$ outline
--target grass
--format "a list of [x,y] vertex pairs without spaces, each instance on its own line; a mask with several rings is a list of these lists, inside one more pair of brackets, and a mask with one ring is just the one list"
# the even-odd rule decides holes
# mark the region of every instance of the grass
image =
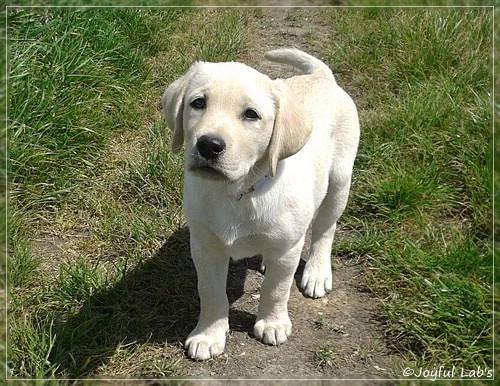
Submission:
[[317,347],[315,351],[315,360],[318,364],[316,365],[319,367],[333,367],[337,365],[335,362],[336,358],[335,357],[335,352],[331,344],[325,343]]
[[[198,304],[186,304],[185,298],[196,299],[194,280],[183,279],[180,273],[192,272],[187,235],[181,209],[182,159],[169,153],[170,136],[164,127],[158,101],[165,86],[188,68],[194,60],[236,60],[252,51],[251,29],[253,13],[234,10],[43,9],[9,10],[9,112],[11,204],[9,223],[9,376],[31,378],[66,377],[178,377],[186,374],[178,360],[183,354],[179,344],[193,326],[178,321],[196,321]],[[331,27],[331,39],[323,54],[343,87],[353,96],[360,110],[362,136],[350,204],[342,220],[353,231],[334,245],[334,254],[355,254],[368,263],[368,284],[379,300],[393,345],[412,366],[452,365],[468,367],[492,365],[491,334],[491,245],[492,193],[491,99],[492,10],[466,9],[370,9],[317,10]],[[315,356],[322,365],[332,360],[331,346],[319,346]],[[318,318],[317,327],[325,326],[325,319]]]
[[[181,223],[181,161],[169,154],[169,142],[158,106],[159,98],[165,86],[197,59],[226,60],[244,48],[241,38],[242,14],[237,12],[129,10],[44,10],[11,10],[9,17],[11,72],[9,82],[11,98],[9,106],[12,208],[9,231],[12,252],[9,261],[12,312],[10,316],[10,375],[21,377],[76,377],[109,371],[174,376],[181,371],[172,352],[160,350],[163,363],[156,372],[154,364],[141,358],[136,371],[128,363],[146,355],[144,348],[156,345],[146,331],[155,330],[149,323],[157,323],[159,315],[149,315],[156,305],[142,300],[152,289],[151,283],[145,283],[143,264],[151,264],[164,238],[175,233]],[[104,359],[118,355],[128,366],[106,371]],[[204,40],[191,33],[197,25],[205,25]],[[100,304],[115,304],[111,319],[107,308],[102,312]],[[132,329],[145,340],[141,343],[130,337]],[[129,282],[133,271],[140,286]],[[144,306],[152,307],[143,313],[136,309]],[[156,271],[163,274],[168,262]],[[179,287],[172,282],[166,289]],[[155,275],[153,282],[164,281]],[[74,348],[68,357],[68,347]]]
[[[388,328],[414,361],[420,365],[492,366],[491,327],[492,256],[491,247],[492,227],[491,178],[492,148],[489,144],[492,136],[491,94],[492,16],[491,11],[421,10],[383,10],[366,9],[332,16],[332,22],[341,24],[337,31],[356,29],[359,33],[347,35],[338,33],[333,40],[332,66],[340,71],[340,76],[359,97],[363,132],[350,206],[343,220],[361,233],[355,240],[345,240],[336,247],[337,253],[358,252],[371,257],[370,286],[378,296],[388,318]],[[356,28],[356,24],[365,26],[363,32]]]

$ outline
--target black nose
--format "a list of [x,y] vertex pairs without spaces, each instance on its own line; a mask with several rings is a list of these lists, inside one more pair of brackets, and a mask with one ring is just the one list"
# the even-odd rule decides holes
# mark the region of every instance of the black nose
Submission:
[[225,141],[221,138],[211,136],[207,135],[202,135],[198,140],[196,146],[201,156],[208,160],[216,159],[218,157],[225,151],[226,146]]

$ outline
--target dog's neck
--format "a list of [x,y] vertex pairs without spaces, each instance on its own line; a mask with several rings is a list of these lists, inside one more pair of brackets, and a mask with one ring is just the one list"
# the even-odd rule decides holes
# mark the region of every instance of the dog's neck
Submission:
[[246,188],[238,194],[237,201],[239,201],[245,197],[245,196],[254,192],[258,191],[260,187],[264,184],[266,179],[270,178],[269,174],[265,174],[265,175],[256,180],[253,184]]
[[241,201],[246,198],[265,193],[278,179],[281,173],[282,173],[283,163],[279,162],[277,166],[276,175],[272,177],[267,167],[268,163],[267,157],[256,163],[245,179],[238,184],[239,185],[236,190],[236,200]]

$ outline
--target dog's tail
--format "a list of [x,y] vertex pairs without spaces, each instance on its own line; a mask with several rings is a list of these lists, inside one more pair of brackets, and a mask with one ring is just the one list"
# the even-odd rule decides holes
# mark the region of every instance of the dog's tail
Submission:
[[272,50],[265,53],[265,58],[271,61],[290,65],[299,69],[306,74],[320,73],[334,80],[334,75],[328,66],[320,60],[298,49],[292,48],[282,48],[280,49]]

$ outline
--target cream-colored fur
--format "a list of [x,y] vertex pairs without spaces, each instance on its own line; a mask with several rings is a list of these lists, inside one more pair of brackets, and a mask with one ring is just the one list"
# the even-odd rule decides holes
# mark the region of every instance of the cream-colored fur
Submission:
[[185,144],[184,208],[190,230],[191,253],[197,272],[201,311],[198,323],[186,341],[187,356],[202,361],[222,353],[229,328],[226,280],[229,260],[262,254],[266,269],[254,333],[264,343],[275,345],[283,343],[292,332],[287,307],[288,298],[308,227],[312,224],[312,245],[300,285],[305,296],[319,298],[332,289],[331,246],[337,222],[347,203],[353,165],[359,140],[359,126],[356,108],[350,97],[337,85],[329,68],[316,58],[296,49],[278,49],[265,54],[268,59],[292,65],[302,70],[304,75],[275,80],[239,62],[216,63],[196,62],[185,75],[168,86],[162,98],[167,125],[173,130],[172,149],[178,152]]

